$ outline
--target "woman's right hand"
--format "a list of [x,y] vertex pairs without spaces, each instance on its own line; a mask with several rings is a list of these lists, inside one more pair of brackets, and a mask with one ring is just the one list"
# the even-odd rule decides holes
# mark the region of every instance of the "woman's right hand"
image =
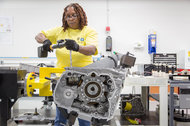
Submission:
[[47,41],[47,39],[43,33],[38,33],[40,34],[37,34],[35,38],[38,43],[43,43],[46,39]]

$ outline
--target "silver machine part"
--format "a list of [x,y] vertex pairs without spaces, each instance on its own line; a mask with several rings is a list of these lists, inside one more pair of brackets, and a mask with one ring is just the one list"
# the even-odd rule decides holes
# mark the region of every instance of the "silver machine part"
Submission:
[[179,95],[179,104],[180,108],[185,109],[189,109],[190,107],[190,95]]
[[40,67],[27,64],[21,63],[19,65],[19,69],[22,70],[26,70],[28,72],[32,72],[39,73],[39,71]]
[[118,56],[113,56],[110,58],[106,57],[104,59],[94,63],[82,68],[75,67],[71,67],[65,68],[66,70],[61,76],[56,85],[53,96],[54,97],[54,101],[57,106],[61,108],[64,108],[68,110],[68,112],[74,111],[78,113],[79,117],[79,118],[91,121],[92,118],[109,120],[113,118],[115,110],[119,100],[125,77],[126,69],[122,68],[116,66],[118,61],[121,58]]
[[183,88],[179,88],[179,104],[180,108],[185,109],[189,109],[190,107],[190,86],[186,85],[188,86],[184,86]]

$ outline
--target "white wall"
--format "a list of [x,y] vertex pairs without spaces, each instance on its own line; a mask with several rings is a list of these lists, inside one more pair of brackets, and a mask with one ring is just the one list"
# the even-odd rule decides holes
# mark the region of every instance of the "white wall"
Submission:
[[[147,38],[150,30],[155,30],[157,34],[157,52],[160,53],[177,52],[181,49],[189,49],[190,45],[189,39],[190,33],[190,1],[186,0],[108,0],[109,4],[109,24],[111,28],[111,35],[113,39],[113,50],[118,52],[125,53],[129,51],[135,54],[137,58],[137,63],[150,63],[150,57],[147,50]],[[37,49],[36,49],[39,45],[36,43],[34,38],[36,34],[42,30],[46,30],[53,27],[61,25],[62,14],[65,6],[72,2],[77,2],[83,7],[87,14],[89,26],[94,27],[97,31],[99,35],[99,52],[105,55],[105,40],[106,36],[105,32],[105,28],[107,25],[107,5],[106,0],[0,0],[0,16],[13,16],[14,20],[13,45],[0,45],[0,57],[17,57],[22,56],[26,57],[37,56]],[[135,42],[140,42],[144,43],[144,48],[139,50],[133,48]]]

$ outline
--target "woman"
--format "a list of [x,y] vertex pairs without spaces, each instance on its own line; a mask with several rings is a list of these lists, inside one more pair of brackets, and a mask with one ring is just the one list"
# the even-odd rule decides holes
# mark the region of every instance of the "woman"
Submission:
[[[92,55],[96,55],[98,53],[97,48],[98,39],[97,38],[97,32],[89,27],[87,25],[87,18],[85,13],[82,7],[77,3],[72,3],[65,7],[64,10],[62,20],[62,26],[51,29],[45,32],[43,31],[36,36],[35,39],[36,39],[38,43],[42,43],[43,44],[43,48],[47,51],[51,51],[50,46],[52,44],[56,44],[57,40],[61,40],[62,39],[66,41],[65,46],[67,48],[56,49],[56,53],[57,61],[56,67],[59,68],[69,67],[70,65],[70,50],[72,50],[72,66],[75,67],[83,67],[92,63],[93,62],[92,57]],[[58,108],[56,108],[56,111],[55,126],[61,126],[61,124],[66,124],[66,120],[61,114]],[[85,120],[79,119],[79,125],[82,126],[90,126],[90,122]]]

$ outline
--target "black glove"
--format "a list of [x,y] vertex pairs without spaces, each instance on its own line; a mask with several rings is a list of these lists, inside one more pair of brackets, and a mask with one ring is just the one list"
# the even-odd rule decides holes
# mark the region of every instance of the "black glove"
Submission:
[[53,50],[50,49],[50,45],[52,45],[51,41],[48,39],[44,41],[43,44],[43,50],[51,52]]
[[64,40],[66,41],[65,45],[68,50],[79,51],[79,44],[77,44],[75,40],[67,39]]

